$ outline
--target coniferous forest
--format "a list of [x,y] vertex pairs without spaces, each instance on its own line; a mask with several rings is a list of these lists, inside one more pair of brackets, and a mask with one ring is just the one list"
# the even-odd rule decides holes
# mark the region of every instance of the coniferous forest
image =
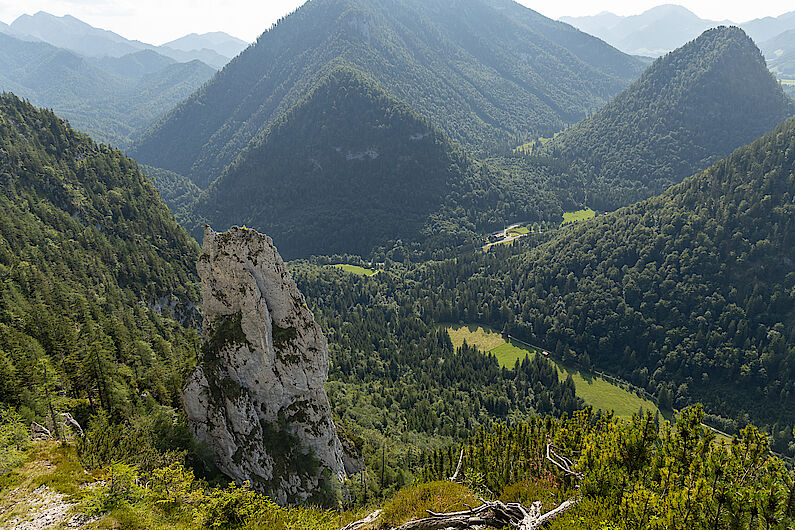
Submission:
[[[776,81],[755,42],[738,27],[718,27],[653,61],[632,57],[589,35],[508,0],[312,0],[284,18],[185,100],[166,112],[156,85],[135,95],[149,130],[119,132],[129,153],[96,141],[54,112],[19,98],[21,53],[5,50],[0,101],[0,527],[159,528],[243,528],[363,530],[461,528],[640,529],[790,529],[795,520],[795,103]],[[322,384],[339,447],[341,472],[335,479],[292,426],[319,409],[303,397],[270,425],[242,405],[246,377],[224,355],[274,350],[280,363],[321,361]],[[217,263],[200,245],[203,232],[226,242],[233,225],[249,240],[267,233],[287,265],[274,264],[280,293],[294,280],[300,293],[289,298],[289,307],[310,309],[328,344],[328,359],[296,338],[306,331],[278,320],[283,300],[267,295],[269,277],[236,256],[252,279],[258,310],[269,317],[253,333],[242,282],[224,294],[205,277]],[[270,452],[257,470],[315,474],[316,491],[294,505],[227,471],[223,457],[238,464],[250,454],[242,444],[221,455],[213,437],[201,438],[186,395],[204,363],[223,376],[196,402],[220,404],[228,423],[247,417]],[[103,128],[110,122],[109,102],[69,92]],[[24,42],[18,49],[46,51],[51,61],[73,57],[43,43]],[[288,385],[277,376],[261,385],[270,398]],[[310,370],[298,370],[297,387],[310,387]],[[230,304],[232,314],[217,314],[221,302]],[[261,358],[241,368],[253,374]],[[234,272],[212,270],[226,280]]]

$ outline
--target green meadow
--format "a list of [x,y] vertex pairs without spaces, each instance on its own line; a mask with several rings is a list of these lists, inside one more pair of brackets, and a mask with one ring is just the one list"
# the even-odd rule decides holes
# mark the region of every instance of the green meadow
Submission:
[[[618,417],[629,418],[641,409],[655,413],[659,410],[654,403],[600,376],[562,365],[550,359],[557,368],[561,378],[572,376],[577,394],[589,405],[605,411],[612,410]],[[516,362],[541,353],[537,349],[512,339],[507,343],[497,331],[477,325],[454,325],[446,327],[454,346],[459,347],[464,341],[494,355],[502,367],[513,368]]]
[[338,264],[332,266],[334,267],[350,273],[362,276],[370,276],[375,275],[377,271],[359,266],[355,265],[347,264]]
[[561,224],[561,226],[573,223],[579,222],[593,218],[596,214],[596,212],[590,208],[587,208],[572,212],[565,212],[563,215],[563,221]]

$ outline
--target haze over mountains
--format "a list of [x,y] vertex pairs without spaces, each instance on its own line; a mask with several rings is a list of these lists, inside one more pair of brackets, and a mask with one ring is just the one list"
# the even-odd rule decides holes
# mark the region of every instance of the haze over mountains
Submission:
[[514,145],[517,138],[555,131],[601,106],[638,76],[642,63],[569,26],[555,22],[509,0],[466,0],[454,6],[448,1],[390,0],[324,0],[309,2],[266,33],[138,143],[133,152],[140,161],[186,175],[201,187],[207,187],[254,137],[268,128],[279,116],[300,101],[309,90],[336,65],[344,63],[367,74],[387,92],[427,118],[453,140],[476,153]]
[[222,67],[249,44],[222,32],[215,32],[202,35],[192,34],[160,46],[155,46],[135,40],[130,40],[110,31],[93,27],[69,15],[58,17],[45,12],[39,12],[33,15],[21,15],[8,28],[8,32],[22,39],[42,41],[89,57],[119,57],[142,50],[153,50],[160,54],[180,62],[199,60],[217,69]]
[[133,137],[144,130],[208,80],[216,72],[213,68],[197,60],[186,63],[180,63],[149,50],[142,50],[119,57],[86,57],[46,43],[21,40],[6,34],[0,34],[0,90],[10,91],[39,105],[54,109],[75,126],[100,141],[120,146],[128,145]]
[[244,42],[219,31],[202,35],[192,34],[162,46],[155,46],[126,39],[110,31],[95,28],[71,16],[56,17],[40,11],[34,15],[23,15],[0,31],[0,90],[12,91],[38,105],[54,109],[76,127],[100,141],[123,147],[129,146],[133,138],[142,133],[163,115],[205,83],[217,70],[248,45]]
[[559,19],[602,39],[628,54],[657,57],[685,44],[707,29],[722,25],[739,25],[762,48],[769,62],[772,58],[767,53],[766,41],[772,39],[789,30],[795,29],[795,11],[775,17],[767,17],[744,22],[723,20],[719,21],[702,19],[684,7],[678,5],[666,4],[652,8],[638,15],[628,16],[621,16],[606,12],[591,16],[566,16]]

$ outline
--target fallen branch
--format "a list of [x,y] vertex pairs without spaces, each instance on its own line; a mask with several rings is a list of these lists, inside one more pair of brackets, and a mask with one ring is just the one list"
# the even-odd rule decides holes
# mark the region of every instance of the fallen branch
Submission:
[[[428,510],[429,517],[410,521],[393,530],[462,530],[490,528],[521,530],[537,530],[575,506],[581,501],[578,496],[567,500],[548,512],[542,513],[542,503],[536,500],[528,510],[520,503],[504,503],[500,501],[488,501],[481,499],[482,505],[462,511],[447,513],[436,513]],[[546,450],[546,459],[565,474],[580,480],[584,475],[573,470],[574,464],[570,459],[560,454],[554,444],[548,443]],[[381,513],[380,509],[364,519],[350,524],[340,530],[357,530],[376,521]],[[460,472],[463,462],[464,450],[462,449],[456,471],[448,480],[455,482]]]
[[556,452],[556,448],[553,444],[549,443],[547,445],[546,458],[548,461],[557,467],[567,475],[575,477],[579,480],[583,478],[582,474],[577,472],[572,469],[574,465],[570,459]]
[[368,524],[375,522],[382,512],[382,510],[377,510],[366,517],[360,520],[350,523],[340,530],[357,530]]
[[542,505],[537,500],[528,510],[518,503],[503,503],[499,501],[485,502],[479,507],[464,511],[440,514],[429,512],[430,517],[408,522],[394,530],[436,530],[457,529],[462,530],[489,527],[496,528],[508,528],[518,530],[537,530],[574,506],[579,502],[579,498],[572,498],[547,513],[541,514]]

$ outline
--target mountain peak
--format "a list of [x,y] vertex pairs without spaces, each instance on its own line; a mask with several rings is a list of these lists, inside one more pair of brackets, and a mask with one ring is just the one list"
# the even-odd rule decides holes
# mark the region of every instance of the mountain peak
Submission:
[[167,117],[141,141],[134,151],[143,162],[184,174],[203,187],[220,174],[254,136],[264,131],[325,75],[339,57],[373,78],[382,88],[428,118],[451,138],[478,153],[497,150],[528,131],[554,132],[603,103],[635,77],[642,63],[615,50],[597,39],[546,18],[514,2],[490,0],[411,0],[366,2],[362,0],[326,0],[308,2],[267,31],[207,85]]
[[660,192],[771,129],[795,111],[795,105],[783,92],[779,84],[768,70],[760,51],[743,30],[735,26],[722,26],[706,31],[696,39],[656,60],[638,80],[599,112],[565,132],[545,147],[572,161],[592,188],[593,205],[602,209],[612,209]]

